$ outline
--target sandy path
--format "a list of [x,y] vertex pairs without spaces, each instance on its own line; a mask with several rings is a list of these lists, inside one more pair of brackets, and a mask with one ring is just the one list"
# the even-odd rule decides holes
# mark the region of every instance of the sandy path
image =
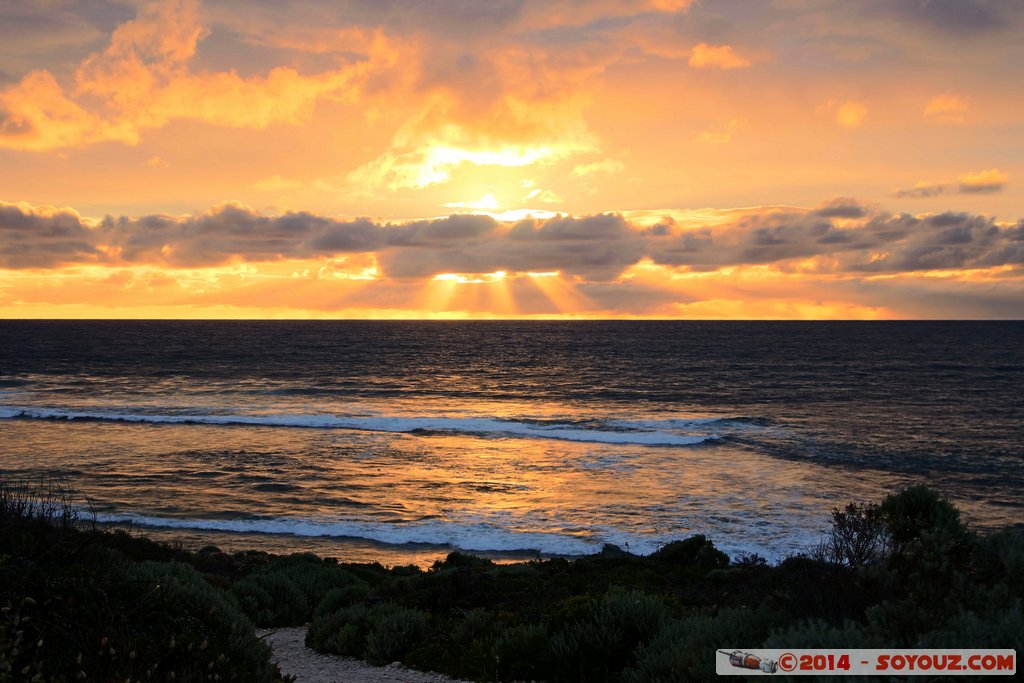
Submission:
[[356,659],[320,654],[304,645],[306,626],[293,628],[261,629],[256,633],[269,644],[273,652],[273,658],[283,674],[295,676],[298,683],[450,683],[454,680],[438,674],[425,673],[408,669],[398,663],[382,667],[376,667]]

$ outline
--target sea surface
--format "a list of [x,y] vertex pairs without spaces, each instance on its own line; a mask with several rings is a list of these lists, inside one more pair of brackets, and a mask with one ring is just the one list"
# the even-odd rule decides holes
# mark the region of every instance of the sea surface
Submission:
[[808,549],[827,525],[830,509],[852,501],[877,500],[906,485],[925,481],[951,498],[975,527],[990,528],[1024,523],[1024,322],[248,322],[0,321],[0,477],[8,481],[49,476],[64,478],[90,500],[91,514],[164,538],[237,549],[306,550],[357,560],[424,563],[455,549],[511,558],[593,553],[608,543],[647,554],[669,541],[702,532],[729,554],[756,553],[773,560]]

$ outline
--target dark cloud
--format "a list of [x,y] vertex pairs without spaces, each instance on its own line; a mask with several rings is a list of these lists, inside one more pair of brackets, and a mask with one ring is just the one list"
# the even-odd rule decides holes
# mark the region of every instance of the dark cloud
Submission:
[[[820,256],[836,257],[838,270],[848,272],[907,272],[934,269],[985,267],[1022,263],[1021,230],[1000,228],[991,218],[951,212],[924,217],[879,212],[871,213],[864,207],[858,208],[864,215],[852,223],[838,224],[821,214],[836,212],[826,204],[826,208],[813,211],[749,216],[733,224],[690,231],[670,237],[653,240],[649,254],[657,263],[706,270],[733,265],[761,265]],[[852,219],[854,211],[837,211],[845,219]]]
[[22,205],[0,203],[0,268],[45,268],[73,262],[88,262],[97,260],[102,254],[96,249],[96,235],[81,220],[77,214],[67,210],[55,211],[35,209]]
[[994,182],[970,183],[960,183],[958,186],[958,192],[962,194],[984,194],[1000,192],[1005,190],[1006,182],[992,181]]
[[491,217],[482,215],[464,215],[457,214],[445,218],[419,221],[388,229],[387,243],[392,246],[413,246],[426,247],[438,244],[445,244],[455,241],[473,241],[493,231],[497,224]]
[[1002,1],[998,0],[895,0],[883,0],[879,2],[863,3],[863,8],[866,12],[949,34],[960,35],[982,34],[1006,28],[1008,15],[1014,11],[1015,0]]
[[906,189],[897,189],[891,196],[898,198],[926,198],[955,193],[957,186],[953,185],[922,185]]
[[822,207],[815,211],[816,215],[826,218],[861,218],[868,214],[868,209],[855,199],[840,197],[823,204]]
[[384,237],[381,228],[367,219],[358,219],[351,222],[333,224],[326,228],[321,234],[310,241],[309,245],[313,252],[327,254],[373,251],[380,248],[384,243]]
[[[987,267],[1021,262],[1013,258],[1013,252],[1002,249],[1008,238],[1012,239],[1012,231],[998,228],[989,218],[962,213],[947,212],[922,219],[915,219],[905,216],[894,217],[904,223],[910,223],[910,228],[901,239],[877,244],[874,248],[885,250],[883,255],[874,257],[870,261],[853,263],[849,269],[853,271],[876,272],[901,272],[940,269],[956,269],[968,267]],[[872,222],[877,225],[885,224],[885,217],[879,217]],[[1002,252],[1001,258],[993,258],[994,254]]]
[[598,239],[607,240],[621,239],[630,233],[628,224],[620,214],[600,214],[592,216],[579,218],[558,216],[544,221],[525,220],[516,224],[509,234],[510,238],[516,240],[566,241],[590,241]]
[[982,175],[980,179],[974,178],[967,181],[962,180],[958,183],[940,184],[927,184],[921,183],[910,189],[897,189],[892,195],[898,198],[927,198],[945,195],[966,194],[988,194],[1002,192],[1007,185],[1005,177],[997,175],[989,176]]
[[53,266],[69,262],[158,263],[175,267],[213,266],[235,260],[260,261],[327,257],[347,253],[375,252],[385,275],[394,278],[420,278],[446,272],[470,273],[559,271],[592,283],[610,282],[645,257],[658,264],[708,271],[730,266],[776,264],[785,267],[794,260],[828,256],[826,270],[851,273],[890,273],[1024,264],[1024,222],[1002,228],[989,217],[950,212],[926,216],[887,213],[844,198],[810,210],[750,212],[729,223],[685,229],[668,219],[648,228],[637,227],[618,214],[526,220],[504,225],[485,215],[459,215],[401,224],[381,223],[368,219],[340,220],[301,211],[268,217],[240,204],[226,204],[192,216],[149,215],[137,218],[107,217],[91,228],[72,211],[33,208],[23,204],[0,204],[0,263],[8,268]]

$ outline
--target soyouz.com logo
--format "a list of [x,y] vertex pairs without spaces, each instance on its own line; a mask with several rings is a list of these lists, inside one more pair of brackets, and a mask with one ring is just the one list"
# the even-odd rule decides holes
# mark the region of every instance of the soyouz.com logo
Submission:
[[719,649],[716,653],[716,672],[720,675],[771,675],[776,674],[799,675],[898,675],[902,676],[917,675],[1014,675],[1016,671],[1016,651],[1012,649],[857,649],[840,650]]

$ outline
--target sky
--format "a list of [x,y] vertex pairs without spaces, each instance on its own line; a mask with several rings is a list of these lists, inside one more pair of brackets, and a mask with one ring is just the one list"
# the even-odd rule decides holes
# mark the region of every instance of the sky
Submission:
[[480,318],[947,319],[1024,319],[1024,1],[1006,0],[272,0],[5,0],[0,3],[0,318]]

